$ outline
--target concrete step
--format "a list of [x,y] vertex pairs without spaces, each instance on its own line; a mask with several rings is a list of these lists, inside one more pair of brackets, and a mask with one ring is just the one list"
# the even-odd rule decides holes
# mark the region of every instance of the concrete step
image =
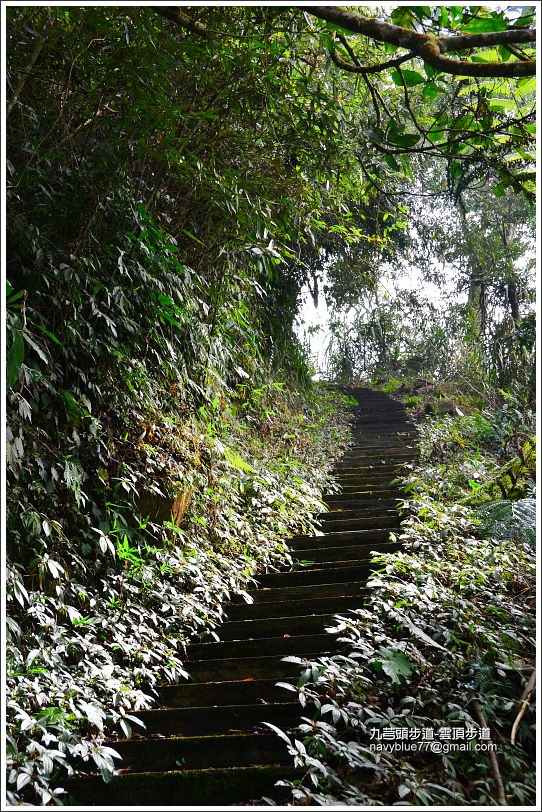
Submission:
[[[293,693],[282,687],[277,686],[277,680],[273,678],[252,680],[205,682],[191,682],[162,687],[159,691],[159,703],[162,708],[199,708],[211,706],[232,706],[262,704],[273,702],[283,703],[288,702],[296,697]],[[214,763],[208,762],[207,766],[218,766]],[[200,764],[192,766],[206,766]]]
[[[262,638],[267,637],[282,636],[289,631],[295,630],[296,634],[311,634],[321,632],[326,626],[330,624],[334,614],[341,613],[351,608],[360,608],[366,595],[356,601],[352,597],[331,601],[321,600],[322,606],[314,607],[309,600],[287,605],[286,609],[275,603],[268,609],[268,604],[260,604],[259,608],[265,616],[260,618],[251,616],[226,621],[220,626],[218,634],[220,640],[227,641]],[[321,609],[329,609],[328,613],[320,613]],[[288,614],[293,611],[300,614]],[[210,636],[207,641],[212,642]]]
[[389,540],[389,531],[387,528],[379,529],[370,528],[362,530],[347,530],[340,532],[325,533],[321,535],[307,536],[297,536],[289,540],[288,545],[290,550],[297,552],[310,548],[340,546],[357,543],[361,544],[374,543],[378,543]]
[[[333,636],[324,632],[304,635],[297,635],[293,629],[294,634],[287,633],[283,636],[248,640],[191,644],[190,648],[192,655],[196,660],[213,659],[234,659],[238,657],[273,656],[282,657],[290,655],[305,656],[324,653],[329,653],[336,650],[337,644]],[[187,669],[190,674],[190,664],[187,662]]]
[[184,807],[201,806],[208,809],[228,805],[261,805],[263,796],[270,798],[277,804],[288,799],[290,792],[288,788],[275,786],[278,780],[300,777],[293,767],[272,765],[220,768],[211,768],[199,770],[180,770],[160,772],[129,772],[118,775],[106,785],[100,777],[92,777],[64,780],[62,784],[70,794],[74,805],[85,809],[89,806],[114,807],[139,807],[160,808],[164,806],[173,806],[179,809]]
[[[185,666],[192,679],[203,682],[208,681],[222,681],[248,679],[254,680],[266,678],[281,679],[295,679],[300,672],[300,668],[297,664],[283,660],[280,656],[270,655],[257,655],[255,656],[240,656],[235,659],[220,657],[216,659],[211,658],[204,660],[191,659],[186,662]],[[305,656],[312,656],[314,652],[306,652]]]
[[263,587],[248,592],[254,603],[241,602],[228,604],[227,615],[230,620],[234,614],[236,618],[248,611],[257,611],[260,604],[276,603],[282,605],[289,602],[310,599],[316,601],[322,599],[347,597],[359,594],[360,589],[365,585],[359,581],[352,581],[317,584],[312,583],[310,577],[307,573],[307,582],[302,585],[294,585],[283,587]]
[[[227,614],[228,620],[218,628],[217,633],[222,639],[222,629],[234,621],[247,621],[251,619],[256,623],[262,623],[266,620],[282,618],[284,625],[282,629],[278,628],[278,633],[292,631],[291,624],[287,624],[287,618],[304,616],[314,614],[329,614],[361,606],[367,593],[364,582],[360,581],[354,585],[348,584],[344,586],[340,584],[307,584],[269,590],[274,593],[283,593],[286,597],[279,599],[270,597],[269,602],[260,597],[257,603],[233,605],[227,608]],[[312,596],[311,591],[318,592],[319,597]],[[292,598],[287,597],[288,592],[292,593]],[[310,578],[309,573],[304,574]]]
[[326,495],[324,498],[327,505],[334,505],[346,501],[351,501],[356,498],[363,499],[367,499],[371,498],[374,502],[380,498],[389,499],[401,499],[405,497],[404,490],[397,488],[391,488],[379,490],[375,488],[363,489],[361,486],[357,488],[347,488],[345,492]]
[[319,514],[322,516],[343,515],[348,512],[354,512],[367,515],[378,515],[383,509],[387,511],[396,511],[397,507],[397,499],[385,499],[381,497],[378,500],[371,497],[366,497],[350,500],[351,504],[345,504],[343,499],[341,504],[330,505],[329,500],[333,497],[327,497],[326,502],[328,509],[325,513]]
[[395,515],[385,516],[364,517],[337,519],[328,519],[321,523],[321,528],[324,533],[342,531],[374,530],[391,529],[399,527],[401,519],[395,512]]
[[356,581],[362,581],[367,578],[372,569],[369,555],[365,559],[361,559],[354,567],[351,561],[348,566],[342,566],[340,562],[328,562],[327,565],[320,563],[313,568],[309,569],[302,567],[296,570],[291,570],[283,572],[269,573],[258,577],[258,583],[266,587],[277,587],[297,584],[302,585],[308,582],[312,584],[341,582],[349,580]]
[[164,708],[142,711],[135,714],[145,725],[145,735],[157,734],[168,736],[186,736],[244,732],[265,729],[264,722],[270,722],[280,727],[290,727],[299,723],[300,715],[305,715],[292,693],[284,692],[290,694],[289,701],[279,702],[260,702],[235,705],[226,705],[222,703],[211,706],[198,706],[178,708]]
[[235,767],[250,766],[269,763],[291,765],[291,760],[284,742],[271,731],[267,733],[263,731],[255,733],[221,734],[198,736],[155,738],[151,739],[145,738],[117,741],[110,744],[122,757],[124,763],[129,765],[133,772],[154,771],[161,772],[175,770]]
[[299,559],[301,563],[345,562],[359,560],[363,550],[368,556],[372,552],[393,552],[401,548],[400,542],[390,542],[370,544],[364,545],[364,549],[359,545],[322,548],[321,547],[299,551]]

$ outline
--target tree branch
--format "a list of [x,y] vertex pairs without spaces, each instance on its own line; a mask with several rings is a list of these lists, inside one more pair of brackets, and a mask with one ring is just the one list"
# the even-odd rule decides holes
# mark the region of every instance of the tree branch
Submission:
[[363,75],[380,72],[388,68],[397,67],[409,60],[413,59],[416,55],[413,53],[408,53],[404,55],[380,64],[368,66],[356,65],[345,62],[337,53],[334,49],[330,54],[332,61],[339,67],[347,71]]
[[[492,769],[497,789],[497,801],[499,805],[507,805],[505,791],[497,759],[493,749],[488,749],[488,755]],[[476,717],[483,728],[487,728],[488,726],[479,703],[476,699],[473,699],[473,705]]]
[[327,6],[302,6],[303,11],[348,30],[376,40],[405,48],[435,69],[448,74],[473,77],[495,77],[515,78],[536,75],[536,62],[531,60],[518,61],[511,63],[506,62],[476,63],[445,56],[445,52],[466,50],[475,47],[484,47],[489,45],[525,42],[536,42],[536,33],[534,29],[524,28],[509,28],[505,31],[468,35],[464,34],[442,37],[424,34],[349,11],[343,7]]
[[211,38],[212,34],[200,23],[193,20],[177,6],[150,6],[151,10],[182,27],[205,38]]
[[536,669],[534,669],[524,689],[521,699],[521,707],[513,724],[511,735],[511,744],[514,745],[518,728],[522,718],[525,713],[535,687],[536,677]]

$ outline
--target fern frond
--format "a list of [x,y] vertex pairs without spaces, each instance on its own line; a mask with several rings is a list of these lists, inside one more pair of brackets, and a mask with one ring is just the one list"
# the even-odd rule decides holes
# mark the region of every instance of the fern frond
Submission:
[[506,500],[499,500],[486,503],[476,510],[476,514],[480,521],[480,529],[484,537],[492,537],[498,540],[525,541],[534,545],[535,541],[536,519],[536,501],[530,497],[516,501]]

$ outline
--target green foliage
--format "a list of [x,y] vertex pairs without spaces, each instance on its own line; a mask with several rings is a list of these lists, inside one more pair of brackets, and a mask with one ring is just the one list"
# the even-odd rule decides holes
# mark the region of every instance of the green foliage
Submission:
[[517,542],[529,542],[534,549],[536,541],[536,500],[532,498],[526,498],[515,501],[501,500],[487,503],[477,509],[476,515],[480,520],[482,530],[485,536]]
[[[9,638],[7,646],[9,757],[9,803],[60,803],[50,786],[68,771],[96,767],[107,780],[115,768],[115,753],[103,743],[112,730],[130,737],[140,710],[152,706],[157,683],[186,678],[185,645],[221,622],[224,602],[234,593],[243,595],[254,573],[290,561],[284,540],[293,533],[311,531],[326,470],[344,435],[334,425],[334,396],[309,388],[307,363],[291,329],[302,275],[293,261],[294,253],[319,232],[318,214],[345,196],[336,188],[320,186],[321,164],[308,150],[299,169],[289,164],[297,130],[309,127],[316,142],[333,122],[325,86],[316,107],[310,107],[309,80],[292,69],[285,37],[275,36],[263,79],[246,36],[260,23],[239,9],[227,13],[246,28],[238,42],[223,42],[211,60],[208,44],[171,28],[150,9],[78,8],[38,9],[29,26],[28,9],[9,9],[10,36],[20,44],[9,52],[10,82],[20,87],[10,115],[8,258],[8,426],[6,434],[9,489],[7,525]],[[343,166],[337,140],[329,155],[331,165]],[[31,57],[38,46],[41,56],[35,67]]]
[[[157,683],[186,679],[185,647],[204,631],[212,631],[222,620],[224,602],[233,594],[244,595],[257,570],[272,569],[291,560],[284,540],[293,533],[314,531],[313,517],[322,510],[320,494],[331,459],[346,438],[346,431],[331,416],[340,400],[325,391],[302,397],[277,381],[248,396],[223,398],[213,411],[213,431],[196,415],[181,418],[182,401],[176,411],[154,411],[141,435],[137,425],[127,432],[117,411],[118,430],[107,439],[116,461],[101,454],[103,433],[91,436],[91,412],[73,414],[79,424],[65,440],[61,432],[47,436],[47,443],[20,422],[18,435],[24,443],[26,464],[13,452],[8,524],[10,553],[7,587],[9,617],[7,651],[8,722],[10,735],[8,787],[10,804],[25,799],[45,804],[60,801],[50,788],[63,774],[95,764],[107,781],[117,767],[115,753],[103,740],[115,730],[128,738],[139,723],[136,712],[152,706]],[[190,494],[184,516],[176,510],[175,491]],[[147,504],[160,506],[163,516],[142,514]],[[80,441],[69,457],[64,453],[76,433]],[[151,387],[151,377],[141,383]]]
[[[449,174],[464,186],[463,157],[477,170],[486,148],[494,162],[499,200],[516,181],[503,171],[512,148],[528,169],[534,132],[529,120],[531,85],[483,82],[460,86],[429,71],[400,70],[389,83],[384,119],[373,107],[376,97],[369,83],[353,81],[329,64],[330,32],[309,24],[299,10],[208,6],[191,9],[193,28],[178,27],[149,7],[11,7],[6,13],[8,106],[6,303],[7,351],[7,567],[8,787],[10,804],[59,804],[51,784],[72,768],[98,769],[107,781],[115,769],[116,752],[103,743],[113,730],[130,737],[139,710],[152,706],[157,683],[186,677],[184,646],[222,621],[223,604],[232,593],[243,594],[257,569],[274,568],[290,559],[284,541],[290,533],[311,531],[325,474],[345,435],[332,414],[338,400],[311,387],[307,360],[293,332],[301,287],[310,280],[317,296],[320,268],[329,260],[331,296],[337,301],[357,301],[352,286],[375,292],[378,268],[408,244],[405,204],[390,202],[388,192],[413,181],[414,160],[407,153],[420,137],[411,127],[405,88],[420,107],[427,142],[454,154]],[[370,350],[363,370],[390,369],[405,355],[397,307],[359,321]],[[523,390],[529,390],[534,324],[526,319],[512,330],[502,327],[502,353],[493,357],[494,378],[511,397],[513,364],[521,362]],[[401,648],[380,644],[371,667],[394,677],[396,688],[409,678]],[[451,341],[436,318],[429,326],[436,345],[425,366],[440,371]],[[359,370],[358,359],[345,351],[336,364],[349,377]],[[457,31],[472,21],[451,8],[443,25]],[[438,23],[424,8],[409,17],[432,26]],[[208,38],[194,33],[196,21],[213,33]],[[476,24],[498,16],[474,13]],[[413,336],[427,320],[422,314],[413,328]],[[380,151],[383,140],[393,147],[391,155]],[[508,125],[518,127],[508,143]],[[486,139],[498,127],[497,143]]]
[[382,387],[382,391],[389,393],[391,393],[395,391],[401,387],[401,380],[394,378],[392,378],[385,383]]

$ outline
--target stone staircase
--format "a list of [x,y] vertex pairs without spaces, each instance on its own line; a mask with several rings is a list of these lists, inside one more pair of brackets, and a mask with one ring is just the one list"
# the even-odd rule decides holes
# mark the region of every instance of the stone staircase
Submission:
[[107,785],[97,776],[80,777],[61,782],[77,806],[198,806],[213,807],[262,804],[265,796],[280,804],[288,800],[289,789],[275,786],[277,780],[297,777],[284,742],[265,726],[266,721],[286,730],[295,728],[304,712],[292,693],[276,685],[277,680],[296,679],[299,667],[280,658],[290,655],[309,658],[340,651],[335,638],[324,630],[335,614],[363,605],[372,551],[392,551],[400,546],[388,540],[390,531],[400,524],[395,502],[402,495],[393,481],[401,472],[402,464],[417,457],[416,433],[402,406],[385,394],[366,389],[348,389],[360,405],[352,407],[354,442],[335,469],[342,491],[325,498],[329,511],[320,517],[323,536],[296,536],[288,544],[300,563],[289,571],[270,573],[258,577],[259,587],[251,593],[254,603],[232,602],[227,609],[227,620],[219,629],[220,641],[191,644],[187,666],[193,682],[161,688],[158,708],[137,714],[146,723],[145,737],[111,743],[123,758],[122,771]]

